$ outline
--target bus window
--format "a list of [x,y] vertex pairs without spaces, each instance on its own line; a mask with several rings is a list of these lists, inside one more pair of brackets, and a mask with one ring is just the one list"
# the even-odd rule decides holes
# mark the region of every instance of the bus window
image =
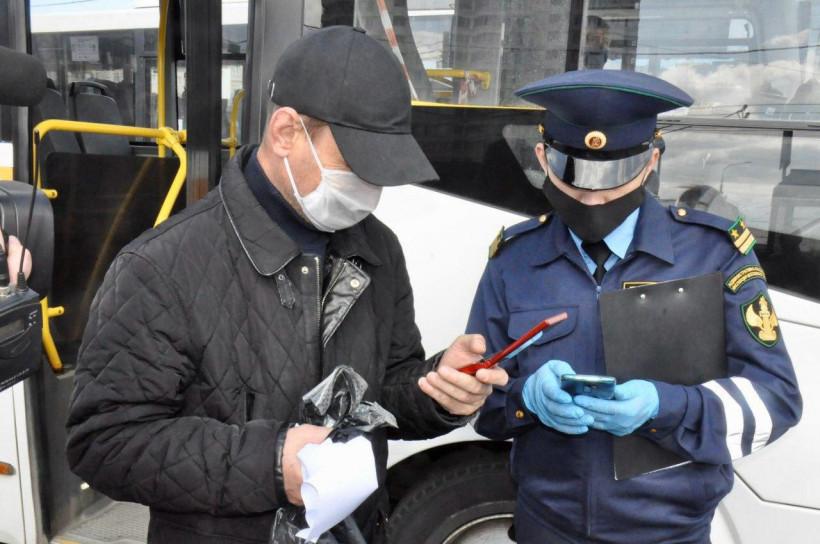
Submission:
[[[222,0],[222,67],[221,88],[222,116],[221,139],[229,138],[232,107],[234,97],[243,87],[244,66],[248,42],[247,24],[248,0]],[[180,60],[177,64],[177,87],[179,119],[178,124],[179,129],[186,129],[186,112],[185,103],[187,95],[185,80],[185,62]],[[241,134],[241,126],[237,126],[236,135]],[[237,116],[237,123],[241,123],[241,116]],[[156,89],[152,87],[152,93],[156,93]]]
[[[69,89],[72,82],[93,81],[103,84],[117,104],[123,124],[150,127],[158,126],[157,113],[157,48],[159,17],[159,0],[147,0],[139,2],[94,2],[90,4],[68,2],[32,4],[32,46],[34,54],[43,61],[54,88],[63,96],[67,110],[71,114]],[[222,137],[228,138],[233,96],[242,88],[244,63],[247,47],[247,0],[223,0]],[[185,129],[185,61],[177,62],[177,129]]]
[[121,3],[115,2],[110,6],[95,2],[93,8],[78,4],[33,4],[31,9],[32,33],[32,52],[43,62],[52,85],[61,93],[68,110],[70,105],[69,89],[73,82],[93,81],[104,85],[110,95],[116,102],[122,124],[142,126],[155,126],[155,109],[138,99],[142,88],[139,70],[145,68],[145,58],[155,58],[156,39],[158,20],[156,10],[123,10]]
[[[569,45],[575,37],[570,21],[577,16],[577,2],[570,1],[503,3],[442,0],[409,0],[405,2],[379,2],[375,0],[358,0],[356,4],[356,24],[366,29],[369,34],[388,42],[387,36],[395,33],[399,58],[407,70],[417,99],[457,104],[490,105],[511,105],[524,104],[512,93],[515,89],[551,73],[563,73],[576,56]],[[381,10],[380,5],[388,6],[387,13]]]
[[603,68],[636,70],[660,77],[684,88],[694,97],[696,103],[686,112],[679,111],[668,114],[719,118],[813,120],[820,118],[820,85],[817,68],[818,24],[820,17],[820,1],[754,2],[739,3],[730,0],[690,3],[671,3],[663,0],[621,1],[590,0],[588,4],[587,31],[592,17],[604,22],[608,32],[608,43]]
[[820,301],[820,284],[816,281],[820,274],[820,135],[810,131],[790,131],[753,129],[690,127],[683,130],[670,128],[666,136],[667,148],[662,163],[659,197],[667,204],[684,205],[722,215],[731,220],[742,214],[759,242],[755,249],[771,285]]

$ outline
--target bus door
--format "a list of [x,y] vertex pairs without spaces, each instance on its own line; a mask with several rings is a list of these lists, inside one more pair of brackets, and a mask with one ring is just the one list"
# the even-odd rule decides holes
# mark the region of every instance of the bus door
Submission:
[[[50,83],[45,99],[31,110],[31,127],[13,131],[15,139],[28,146],[35,127],[36,155],[42,174],[37,181],[49,194],[54,212],[55,260],[48,329],[54,342],[40,372],[29,381],[23,424],[0,430],[0,444],[22,443],[31,449],[32,471],[22,487],[39,499],[29,501],[26,511],[39,518],[36,525],[45,537],[60,542],[121,541],[144,542],[148,510],[141,506],[112,504],[71,473],[65,458],[65,415],[73,385],[74,369],[90,304],[111,261],[122,247],[163,218],[185,206],[185,195],[175,198],[185,178],[187,155],[183,146],[189,121],[186,83],[191,79],[183,52],[192,53],[192,45],[184,46],[184,27],[194,32],[201,27],[190,20],[183,26],[184,4],[174,1],[150,2],[71,3],[18,3],[31,12],[31,51],[44,63]],[[222,62],[212,67],[223,100],[215,104],[216,164],[241,142],[240,100],[247,40],[247,2],[226,1],[212,4],[223,9]],[[159,39],[160,5],[167,6],[166,48]],[[18,544],[35,540],[5,537],[0,528],[0,541]],[[157,58],[166,58],[161,73]],[[0,490],[3,505],[9,496]]]

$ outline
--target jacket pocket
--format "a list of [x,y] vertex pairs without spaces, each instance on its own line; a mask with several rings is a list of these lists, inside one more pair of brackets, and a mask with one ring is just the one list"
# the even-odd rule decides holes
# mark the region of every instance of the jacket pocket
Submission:
[[571,334],[576,328],[578,316],[578,305],[545,305],[536,309],[512,312],[509,319],[507,332],[511,342],[523,335],[541,321],[562,312],[569,314],[566,319],[546,329],[530,347],[519,353],[516,357],[521,376],[531,374],[550,359],[558,359],[568,361],[575,369],[576,341]]
[[544,344],[567,335],[575,329],[578,312],[578,307],[574,305],[553,305],[536,309],[513,312],[510,315],[508,326],[508,333],[511,339],[517,339],[542,321],[562,312],[567,312],[568,318],[558,323],[545,330],[539,339],[535,341],[534,345]]

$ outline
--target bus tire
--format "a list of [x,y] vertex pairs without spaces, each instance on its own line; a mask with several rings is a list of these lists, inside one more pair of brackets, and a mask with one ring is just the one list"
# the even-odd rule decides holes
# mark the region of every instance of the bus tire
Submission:
[[494,534],[506,533],[511,521],[515,506],[515,487],[509,475],[509,464],[507,460],[480,459],[461,465],[454,465],[434,470],[423,480],[409,490],[396,506],[388,523],[388,543],[393,544],[432,544],[455,543],[469,531],[482,530],[478,527],[484,523],[483,530],[492,530]]

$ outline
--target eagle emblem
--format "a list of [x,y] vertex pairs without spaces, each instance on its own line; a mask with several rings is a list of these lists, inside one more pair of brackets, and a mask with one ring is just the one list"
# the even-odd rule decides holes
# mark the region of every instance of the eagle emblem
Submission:
[[763,292],[759,292],[754,298],[742,306],[743,320],[749,332],[758,342],[767,347],[772,347],[779,341],[778,329],[779,323],[776,315],[767,296]]

